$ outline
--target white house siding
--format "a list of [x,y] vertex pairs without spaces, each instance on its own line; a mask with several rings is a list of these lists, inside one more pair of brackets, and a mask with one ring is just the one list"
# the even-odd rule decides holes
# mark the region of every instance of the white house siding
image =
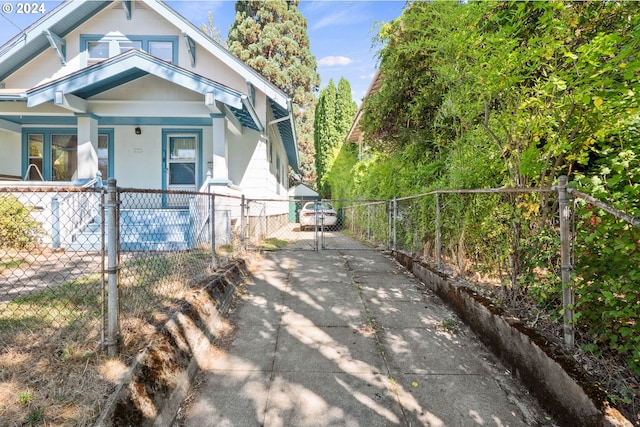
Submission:
[[[152,111],[144,110],[139,111],[143,115],[148,115],[152,116],[161,113],[165,116],[170,115],[192,116],[193,115],[208,116],[212,112],[204,105],[204,95],[184,88],[183,87],[161,78],[153,75],[148,75],[118,87],[94,96],[90,98],[91,104],[95,101],[116,100],[130,103],[134,105],[139,102],[144,100],[155,101],[146,107],[156,109]],[[167,108],[167,104],[159,103],[156,101],[189,101],[193,104],[193,108],[185,110],[179,109],[171,109]],[[118,114],[117,109],[109,112],[112,115],[127,115],[122,113]]]
[[0,157],[0,170],[4,175],[21,176],[21,167],[22,163],[21,154],[21,145],[22,143],[20,134],[4,131],[0,131]]
[[[52,49],[47,49],[37,57],[28,62],[22,67],[4,80],[6,88],[11,88],[28,89],[45,83],[53,79],[62,67],[61,62],[59,58]],[[77,70],[70,67],[65,67],[66,74]]]
[[114,131],[115,146],[114,154],[115,176],[118,181],[118,185],[122,187],[130,187],[154,189],[160,189],[162,182],[162,128],[154,126],[142,126],[142,135],[135,135],[133,126],[115,126]]

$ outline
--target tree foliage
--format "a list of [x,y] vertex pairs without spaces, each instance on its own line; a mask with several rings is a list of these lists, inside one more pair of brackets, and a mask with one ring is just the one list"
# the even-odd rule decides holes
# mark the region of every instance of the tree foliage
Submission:
[[27,249],[31,248],[39,243],[39,239],[43,236],[44,232],[42,225],[31,216],[31,213],[34,209],[21,203],[18,198],[12,195],[5,195],[0,197],[0,248],[7,249]]
[[[354,179],[344,187],[353,188],[356,197],[385,198],[423,193],[432,189],[535,186],[552,186],[560,174],[568,175],[570,184],[636,217],[640,216],[638,201],[640,186],[640,144],[638,98],[640,87],[640,4],[636,2],[472,2],[462,5],[451,2],[413,2],[396,21],[382,26],[378,34],[381,81],[380,89],[365,101],[363,117],[360,122],[374,155],[352,167]],[[580,325],[586,329],[585,342],[620,353],[640,373],[640,285],[640,231],[582,203],[577,226],[576,291]],[[445,244],[487,263],[508,259],[514,284],[545,305],[556,303],[560,291],[556,274],[540,278],[540,270],[551,271],[558,267],[557,239],[550,230],[558,217],[551,199],[543,194],[486,199],[484,206],[476,206],[469,200],[454,203],[454,196],[447,198],[451,215],[462,219],[444,233]],[[427,228],[420,230],[423,243],[431,237]]]
[[211,11],[208,11],[208,17],[207,24],[201,24],[201,31],[213,40],[220,44],[223,43],[221,34],[220,30],[214,23],[214,19],[213,15]]
[[350,83],[342,77],[336,87],[332,79],[320,93],[315,113],[314,140],[318,189],[321,196],[326,198],[331,197],[331,188],[327,176],[331,171],[335,159],[339,152],[352,124],[357,108],[356,104],[352,99]]
[[313,123],[315,104],[315,92],[319,85],[319,77],[316,71],[316,59],[311,53],[306,20],[298,9],[299,0],[272,0],[268,1],[246,0],[238,0],[235,5],[236,15],[228,35],[227,44],[230,51],[280,89],[292,99],[299,147],[301,152],[300,167],[304,181],[313,185],[316,176],[315,172],[313,138]]

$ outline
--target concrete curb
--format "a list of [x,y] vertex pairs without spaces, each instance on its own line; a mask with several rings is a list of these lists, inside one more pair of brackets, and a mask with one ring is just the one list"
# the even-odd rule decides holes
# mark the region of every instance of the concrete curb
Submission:
[[182,307],[170,318],[154,340],[138,356],[126,375],[116,387],[94,425],[95,427],[156,426],[170,426],[187,394],[191,383],[201,364],[205,363],[223,320],[233,302],[236,291],[247,275],[245,261],[235,261],[188,300],[184,302]]
[[393,255],[403,266],[452,307],[455,312],[467,323],[487,346],[512,370],[547,409],[561,422],[566,425],[631,427],[632,423],[615,409],[609,406],[605,392],[587,381],[578,366],[564,355],[543,337],[516,320],[507,318],[501,310],[493,305],[490,301],[467,288],[454,286],[446,276],[415,260],[408,254],[394,251]]

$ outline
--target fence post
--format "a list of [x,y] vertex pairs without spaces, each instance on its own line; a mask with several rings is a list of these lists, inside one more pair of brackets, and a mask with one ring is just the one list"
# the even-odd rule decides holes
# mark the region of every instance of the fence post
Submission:
[[436,192],[436,253],[437,267],[440,271],[442,267],[441,240],[441,216],[440,197],[440,193]]
[[571,213],[568,201],[567,184],[567,176],[559,176],[557,189],[558,193],[560,230],[561,250],[561,272],[564,320],[563,328],[565,345],[574,346],[574,310],[575,298],[574,289],[571,283],[571,269],[572,271],[570,248],[570,223]]
[[316,200],[314,203],[314,222],[315,220],[314,232],[316,247],[316,251],[319,252],[322,250],[322,243],[320,242],[320,238],[322,237],[319,230],[320,223],[318,221],[319,202]]
[[187,248],[190,249],[194,248],[195,244],[197,240],[198,236],[196,236],[197,231],[196,229],[195,220],[197,209],[196,204],[196,200],[194,195],[190,195],[188,204],[189,212],[189,229],[187,241]]
[[240,215],[241,223],[241,248],[243,251],[247,249],[247,243],[248,231],[245,223],[247,218],[245,217],[246,211],[245,198],[244,193],[241,197],[241,211]]
[[392,248],[394,251],[397,250],[397,227],[398,213],[397,204],[397,200],[394,196],[393,203],[393,244]]
[[367,204],[367,241],[371,242],[371,204]]
[[216,249],[216,237],[215,214],[215,195],[210,195],[210,205],[209,210],[210,208],[209,219],[210,225],[211,247],[211,266],[212,270],[217,270]]
[[60,207],[59,196],[56,194],[51,201],[52,223],[52,227],[51,231],[52,237],[52,248],[56,249],[60,248],[61,241],[60,228]]
[[107,225],[107,247],[108,265],[107,269],[108,281],[108,313],[107,340],[106,344],[109,357],[116,357],[118,353],[119,329],[119,299],[117,242],[118,238],[116,222],[118,208],[116,178],[109,178],[107,186],[106,221]]

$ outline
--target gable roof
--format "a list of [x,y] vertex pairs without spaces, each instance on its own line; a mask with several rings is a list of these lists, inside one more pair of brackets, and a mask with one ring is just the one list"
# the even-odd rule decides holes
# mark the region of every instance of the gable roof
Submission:
[[[118,0],[67,0],[60,4],[22,32],[7,42],[4,46],[0,47],[0,82],[40,53],[51,46],[47,32],[63,38],[94,15]],[[146,8],[150,8],[182,30],[184,36],[191,39],[211,53],[282,107],[287,108],[287,95],[274,85],[196,27],[189,21],[161,0],[135,0],[145,4]]]
[[13,38],[0,48],[0,82],[20,68],[33,58],[51,46],[46,34],[46,30],[62,38],[82,24],[89,17],[94,15],[109,5],[112,2],[106,1],[79,0],[71,2],[63,2],[57,6]]
[[[293,170],[298,170],[298,149],[291,100],[286,94],[201,31],[185,18],[161,0],[137,0],[163,17],[180,29],[189,44],[193,46],[192,55],[196,61],[197,46],[202,47],[244,78],[247,82],[267,96],[274,116],[276,120],[288,117],[288,122],[278,121],[277,126],[281,134],[289,162]],[[93,16],[108,6],[118,2],[118,0],[69,0],[60,4],[0,48],[0,82],[23,66],[34,57],[46,50]],[[249,117],[252,113],[248,107],[250,103],[244,100],[241,106],[236,103],[226,104],[233,113],[243,124],[250,121]],[[35,101],[47,91],[41,87],[27,91]],[[121,0],[123,5],[123,13],[129,14],[133,13],[130,1]],[[208,80],[191,72],[191,84]],[[126,79],[132,80],[135,73],[134,68],[120,75]],[[100,89],[96,87],[84,88],[89,92]],[[110,83],[117,83],[117,78],[113,77]],[[16,100],[21,97],[14,94],[12,99]],[[115,75],[115,65],[110,69]],[[163,67],[165,73],[170,68]],[[52,81],[43,86],[52,85]],[[146,60],[138,58],[142,63]],[[4,99],[10,99],[8,95]]]
[[264,130],[253,108],[246,95],[225,86],[143,52],[136,50],[130,50],[121,54],[68,75],[26,91],[27,107],[33,107],[48,102],[55,102],[57,96],[62,97],[71,94],[83,99],[91,97],[118,86],[148,75],[154,75],[190,90],[200,93],[206,98],[209,93],[212,97],[211,101],[218,101],[228,106],[242,125],[258,131]]
[[289,189],[288,193],[290,197],[314,197],[318,198],[319,194],[314,190],[308,186],[304,184],[299,184]]

